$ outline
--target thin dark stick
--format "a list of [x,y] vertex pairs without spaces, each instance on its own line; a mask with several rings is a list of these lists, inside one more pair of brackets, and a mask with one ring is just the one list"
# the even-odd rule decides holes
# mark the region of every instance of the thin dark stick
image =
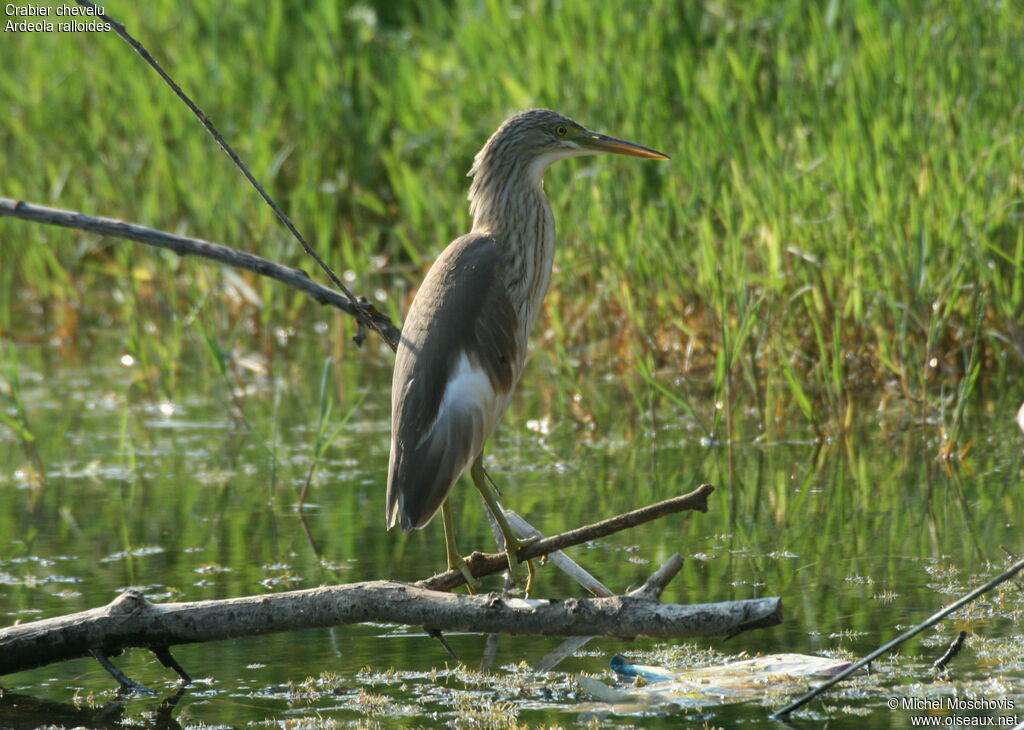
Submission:
[[134,694],[156,694],[155,691],[137,683],[122,672],[117,667],[111,663],[106,655],[100,649],[92,648],[89,652],[103,668],[117,681],[124,692]]
[[204,113],[164,70],[142,44],[131,36],[122,24],[105,15],[91,0],[75,0],[78,4],[96,10],[98,15],[111,25],[117,34],[135,50],[161,77],[172,90],[188,107],[271,208],[280,220],[300,243],[304,249],[326,273],[332,282],[349,300],[356,313],[360,329],[355,338],[360,345],[363,339],[362,326],[368,326],[376,331],[390,344],[390,341],[378,327],[374,318],[363,309],[364,305],[353,295],[299,232],[290,219],[259,183],[227,142]]
[[438,640],[454,661],[459,662],[461,661],[458,655],[440,630],[434,629],[428,629],[428,635]]
[[842,681],[878,657],[937,623],[945,617],[1016,575],[1024,568],[1024,559],[1016,563],[1003,573],[949,605],[934,614],[926,620],[875,650],[828,681],[817,687],[790,704],[771,715],[771,719],[781,720],[833,686]]
[[[707,497],[715,490],[711,484],[705,484],[688,494],[679,496],[627,513],[543,539],[522,548],[516,556],[520,563],[549,553],[609,535],[670,514],[687,510],[707,511]],[[504,553],[484,554],[477,552],[467,557],[467,564],[474,577],[480,577],[501,572],[508,567],[507,558]],[[459,570],[451,570],[417,582],[417,586],[434,590],[449,591],[466,581]]]
[[309,295],[321,305],[331,305],[348,314],[358,317],[360,311],[373,317],[376,323],[375,330],[379,331],[393,350],[397,347],[400,331],[387,316],[368,303],[358,306],[352,305],[351,300],[339,293],[312,280],[304,271],[280,265],[253,254],[203,240],[177,235],[135,224],[109,218],[93,216],[78,212],[47,207],[7,198],[0,197],[0,217],[12,217],[35,222],[94,232],[106,236],[128,239],[172,251],[181,256],[194,255],[274,279]]
[[943,655],[933,663],[934,668],[939,672],[943,672],[950,661],[959,654],[967,635],[966,631],[961,630],[958,635],[953,641]]
[[164,646],[153,649],[154,654],[164,667],[173,669],[186,684],[191,684],[192,680],[188,673],[184,669],[177,661],[170,652],[169,647]]

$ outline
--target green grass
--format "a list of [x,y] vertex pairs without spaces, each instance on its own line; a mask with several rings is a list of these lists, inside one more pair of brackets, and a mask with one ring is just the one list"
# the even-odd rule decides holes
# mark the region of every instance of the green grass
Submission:
[[[386,292],[385,307],[399,320],[409,291],[444,244],[469,228],[465,176],[474,153],[506,114],[529,106],[550,106],[592,127],[668,151],[669,164],[609,158],[560,163],[546,179],[561,237],[556,273],[539,336],[540,365],[573,379],[565,364],[622,374],[634,392],[659,382],[660,396],[721,402],[719,431],[734,437],[779,436],[800,422],[823,436],[844,431],[858,414],[900,400],[902,416],[956,433],[964,402],[986,388],[1016,388],[1024,350],[1024,141],[1019,71],[1024,62],[1024,18],[1011,3],[657,2],[644,6],[586,1],[341,4],[312,0],[286,13],[280,3],[155,2],[106,4],[198,102],[334,268],[354,272],[356,293]],[[111,35],[7,34],[0,45],[2,116],[0,195],[115,217],[216,240],[312,271],[310,263],[183,106],[120,40]],[[126,337],[142,361],[161,360],[167,372],[150,378],[153,389],[169,389],[181,376],[166,359],[188,316],[219,332],[208,337],[272,350],[271,329],[305,322],[316,305],[274,283],[251,282],[265,301],[262,309],[225,302],[227,283],[216,268],[123,243],[5,220],[0,223],[0,334],[22,341],[38,329],[39,318],[25,313],[41,303],[48,332],[61,332],[65,302],[82,312],[76,328],[127,318]],[[146,322],[163,322],[179,314],[171,342],[147,343]],[[750,402],[759,406],[756,418],[736,417]]]

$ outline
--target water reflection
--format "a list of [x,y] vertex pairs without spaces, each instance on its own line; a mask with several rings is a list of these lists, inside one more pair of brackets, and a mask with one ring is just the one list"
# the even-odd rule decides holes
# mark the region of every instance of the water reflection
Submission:
[[[893,434],[869,417],[844,439],[823,443],[796,434],[784,443],[740,439],[711,446],[694,421],[664,402],[638,412],[627,394],[604,397],[589,423],[574,421],[548,391],[520,393],[488,453],[488,467],[506,492],[506,502],[548,535],[688,491],[704,481],[717,485],[708,514],[678,514],[573,550],[574,557],[615,591],[638,586],[673,552],[683,553],[686,565],[663,595],[670,602],[702,602],[781,595],[787,608],[783,626],[730,639],[685,644],[682,650],[664,642],[595,639],[551,676],[533,675],[524,667],[558,645],[556,639],[449,636],[453,647],[471,668],[484,661],[497,669],[485,679],[452,667],[444,648],[429,636],[404,628],[363,625],[175,649],[182,666],[203,679],[164,712],[157,699],[112,702],[112,682],[93,661],[81,660],[5,677],[1,724],[17,726],[16,707],[35,706],[77,725],[168,723],[184,710],[191,721],[233,724],[317,715],[353,719],[367,712],[411,722],[424,711],[448,713],[484,685],[508,684],[499,695],[524,722],[571,724],[581,697],[570,673],[605,673],[612,654],[663,654],[679,662],[713,646],[714,656],[790,652],[844,656],[864,654],[998,570],[1008,552],[1019,552],[1024,454],[1012,419],[986,419],[987,408],[977,408],[975,446],[964,463],[944,464],[914,428]],[[389,360],[371,355],[342,362],[335,370],[339,414],[362,398],[360,409],[318,465],[304,513],[293,509],[312,459],[321,357],[312,341],[268,368],[274,377],[249,371],[241,391],[209,374],[178,383],[173,392],[151,393],[124,378],[124,367],[71,366],[27,350],[20,363],[46,485],[25,477],[33,462],[10,431],[0,431],[0,608],[7,622],[64,614],[106,603],[128,586],[143,590],[151,600],[200,600],[379,578],[415,580],[439,571],[444,553],[440,524],[407,535],[383,530]],[[1008,692],[1024,701],[1021,669],[1006,646],[1019,631],[1020,609],[1010,588],[904,647],[900,664],[882,664],[874,683],[841,696],[844,704],[878,714],[888,673],[929,683],[927,668],[961,626],[970,632],[967,651],[953,663],[958,681],[975,682],[997,672],[1009,680]],[[459,483],[454,519],[464,548],[493,549],[483,507],[469,486]],[[143,652],[130,652],[116,663],[137,681],[173,695],[175,678]],[[538,572],[535,593],[546,596],[582,595],[578,587],[549,565]],[[765,717],[764,707],[748,705],[710,711],[712,725]],[[624,717],[625,724],[667,728],[681,718]],[[864,719],[839,712],[829,727],[860,726]],[[532,365],[543,373],[544,356]]]

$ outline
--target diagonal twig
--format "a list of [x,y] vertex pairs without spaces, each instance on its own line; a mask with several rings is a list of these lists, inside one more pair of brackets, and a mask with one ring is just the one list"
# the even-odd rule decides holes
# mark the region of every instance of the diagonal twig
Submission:
[[967,631],[961,630],[949,646],[942,656],[933,663],[933,667],[941,674],[945,672],[946,668],[950,661],[958,655],[967,637]]
[[[608,597],[615,595],[613,591],[606,586],[578,563],[562,551],[558,550],[550,553],[546,557],[553,564],[595,596]],[[538,539],[543,539],[547,537],[516,512],[504,509],[506,519],[511,527],[517,532],[520,537],[534,537]]]
[[[561,533],[552,537],[539,540],[524,547],[516,554],[517,559],[521,562],[585,542],[603,537],[670,514],[688,510],[707,512],[707,498],[714,490],[714,485],[704,484],[688,494],[682,495],[598,522]],[[467,558],[467,564],[474,577],[480,577],[501,572],[508,567],[507,556],[503,553],[485,555],[476,551]],[[465,579],[459,570],[451,570],[417,582],[417,586],[446,592],[464,583]]]
[[174,670],[179,676],[185,685],[192,683],[192,679],[185,669],[180,665],[170,652],[169,646],[156,647],[152,649],[153,653],[163,666]]
[[307,254],[311,256],[328,276],[333,284],[349,299],[359,324],[359,329],[355,337],[357,344],[361,344],[364,338],[363,326],[368,326],[376,331],[394,348],[396,347],[377,326],[377,321],[366,308],[367,303],[359,301],[348,289],[300,233],[291,220],[271,197],[253,175],[205,114],[178,85],[139,41],[129,34],[123,25],[106,14],[90,0],[74,0],[80,5],[93,9],[102,18],[111,25],[115,32],[126,42],[152,67],[179,98],[183,101],[271,208],[279,219],[299,242]]
[[88,651],[93,657],[119,684],[122,692],[126,694],[143,695],[155,695],[155,691],[136,682],[122,672],[110,661],[105,652],[96,648],[92,648]]
[[878,657],[937,623],[944,618],[1000,584],[1012,578],[1024,569],[1024,560],[1020,560],[1008,569],[983,585],[973,590],[934,614],[923,622],[905,632],[851,665],[843,671],[799,698],[795,701],[772,714],[771,719],[784,720],[789,714],[803,706],[828,689],[842,681]]

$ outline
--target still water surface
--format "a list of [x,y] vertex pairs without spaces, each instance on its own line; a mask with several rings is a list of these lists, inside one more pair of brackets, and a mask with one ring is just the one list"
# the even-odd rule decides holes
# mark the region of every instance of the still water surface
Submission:
[[[635,587],[676,550],[685,557],[685,568],[665,592],[666,601],[703,602],[778,595],[785,601],[784,624],[732,638],[679,642],[597,639],[545,676],[527,667],[561,642],[553,638],[500,638],[491,675],[477,671],[489,645],[482,635],[449,636],[466,668],[453,664],[437,641],[404,626],[360,625],[175,648],[175,656],[198,681],[174,701],[174,676],[141,650],[114,660],[133,679],[157,690],[157,697],[117,702],[111,679],[90,659],[3,677],[0,726],[30,727],[45,721],[93,727],[284,726],[449,726],[485,707],[521,724],[575,726],[596,718],[611,727],[758,726],[790,697],[764,694],[743,703],[631,714],[593,701],[572,678],[581,671],[614,683],[607,663],[616,652],[642,663],[705,664],[757,653],[792,652],[850,658],[863,655],[996,573],[1024,546],[1021,537],[1024,440],[1013,424],[1011,404],[979,404],[968,431],[975,442],[966,462],[943,465],[920,427],[894,427],[868,406],[848,438],[822,444],[799,433],[781,444],[744,436],[730,445],[710,441],[694,420],[653,396],[643,407],[619,383],[595,377],[576,384],[594,419],[585,426],[570,418],[569,395],[544,385],[550,355],[538,352],[487,458],[509,504],[548,535],[690,490],[704,481],[717,485],[708,513],[677,515],[570,551],[613,590]],[[195,346],[173,380],[140,371],[115,334],[101,335],[78,360],[67,361],[49,346],[20,347],[18,379],[47,480],[39,487],[31,459],[13,432],[0,430],[0,612],[6,625],[100,606],[131,586],[157,601],[221,598],[380,578],[416,580],[444,567],[441,524],[407,535],[383,530],[391,359],[385,354],[350,352],[333,370],[332,424],[345,424],[318,464],[303,517],[294,506],[314,457],[323,355],[313,332],[260,367],[218,377]],[[1012,699],[1024,721],[1024,673],[1020,586],[1011,582],[876,664],[875,671],[816,702],[796,718],[799,727],[910,727],[918,711],[886,709],[891,698],[953,695]],[[493,548],[479,500],[466,484],[458,485],[456,515],[463,550]],[[535,596],[580,596],[583,591],[551,566],[539,568]],[[929,666],[961,628],[970,634],[946,681],[937,681]]]

